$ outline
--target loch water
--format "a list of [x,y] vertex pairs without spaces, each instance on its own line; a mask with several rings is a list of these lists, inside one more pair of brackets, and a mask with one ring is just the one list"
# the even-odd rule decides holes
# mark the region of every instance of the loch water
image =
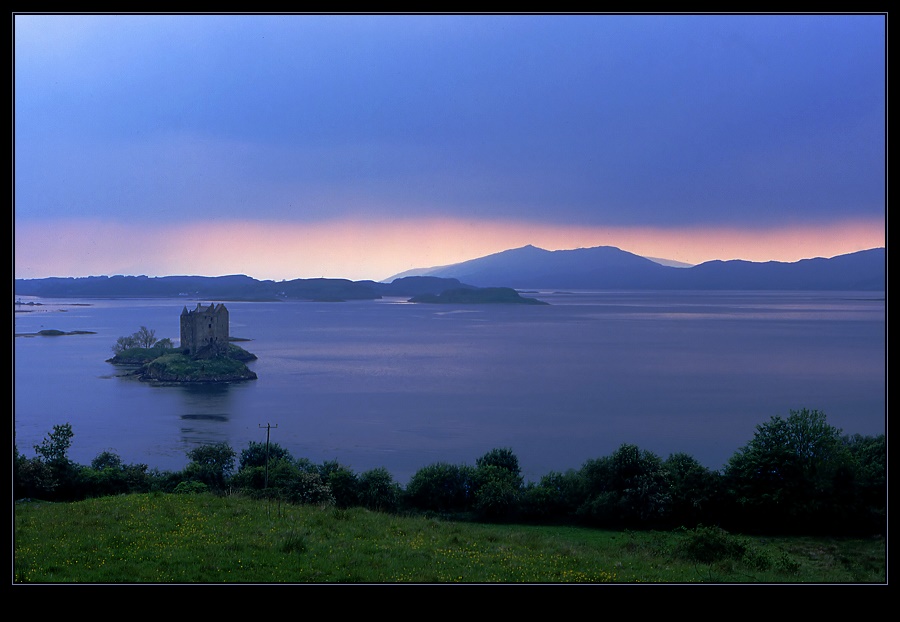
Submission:
[[[358,472],[385,466],[402,485],[419,468],[436,462],[471,463],[493,447],[511,447],[518,457],[526,480],[536,481],[548,472],[580,467],[585,460],[610,454],[626,442],[664,457],[684,451],[715,470],[752,438],[756,425],[799,408],[818,409],[847,434],[883,434],[886,429],[886,328],[884,292],[641,292],[531,292],[550,305],[424,305],[397,299],[345,302],[225,302],[231,314],[230,335],[250,340],[238,344],[260,357],[249,366],[259,375],[256,381],[218,385],[159,386],[122,375],[125,371],[106,362],[117,338],[146,326],[177,343],[181,310],[209,300],[165,299],[93,300],[18,298],[38,304],[15,306],[13,425],[17,449],[28,456],[56,424],[71,423],[75,435],[68,457],[83,465],[105,450],[116,452],[124,461],[166,470],[182,470],[188,449],[204,443],[226,441],[239,453],[251,441],[270,440],[311,461],[337,460]],[[24,336],[46,329],[92,332],[65,336]]]

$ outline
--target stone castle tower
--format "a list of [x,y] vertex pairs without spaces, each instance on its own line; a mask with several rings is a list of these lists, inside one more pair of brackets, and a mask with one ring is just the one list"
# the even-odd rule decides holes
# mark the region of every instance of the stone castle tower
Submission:
[[207,307],[203,307],[199,302],[196,309],[189,311],[185,306],[181,314],[180,323],[180,347],[192,356],[214,355],[226,352],[229,341],[229,314],[224,304],[217,304],[212,303]]

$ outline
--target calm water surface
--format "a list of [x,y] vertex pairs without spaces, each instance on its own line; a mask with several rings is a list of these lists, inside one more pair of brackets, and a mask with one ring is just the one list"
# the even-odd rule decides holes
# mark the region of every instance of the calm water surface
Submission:
[[105,362],[117,338],[146,326],[177,342],[182,305],[196,306],[197,300],[46,300],[15,315],[16,334],[48,329],[96,331],[94,335],[15,338],[14,428],[18,449],[28,456],[55,424],[71,422],[75,435],[69,457],[84,465],[105,449],[118,453],[127,462],[176,471],[186,466],[185,451],[202,443],[226,441],[239,452],[250,441],[265,442],[267,425],[271,425],[271,440],[314,462],[336,459],[359,472],[384,465],[402,484],[420,467],[439,461],[468,464],[493,447],[510,446],[518,456],[527,480],[581,465],[585,460],[610,454],[623,443],[634,443],[663,457],[685,451],[715,470],[752,437],[756,424],[803,407],[825,411],[830,423],[849,433],[880,434],[886,430],[885,302],[883,292],[599,292],[553,293],[527,294],[550,302],[552,306],[416,305],[397,299],[340,303],[283,302],[279,303],[228,302],[232,335],[252,340],[240,344],[260,358],[251,365],[259,380],[226,385],[156,386],[121,376],[122,370]]

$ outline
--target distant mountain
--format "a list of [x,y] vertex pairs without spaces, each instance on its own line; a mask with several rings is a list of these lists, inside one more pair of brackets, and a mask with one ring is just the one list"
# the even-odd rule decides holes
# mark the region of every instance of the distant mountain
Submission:
[[683,268],[693,267],[696,264],[691,264],[674,260],[667,259],[663,258],[647,257],[646,258],[651,260],[662,265],[674,267]]
[[286,281],[257,280],[245,275],[213,277],[193,276],[103,276],[32,279],[15,279],[13,295],[52,298],[181,298],[187,300],[373,300],[384,296],[411,297],[427,295],[437,296],[446,291],[484,288],[640,290],[644,289],[751,290],[867,290],[882,291],[886,289],[886,251],[883,247],[830,258],[817,258],[791,262],[710,261],[690,268],[674,267],[609,246],[560,251],[548,251],[530,245],[449,266],[425,270],[428,274],[398,278],[389,283],[340,279],[297,279]]
[[712,261],[690,267],[674,267],[609,246],[556,251],[548,251],[529,245],[456,264],[422,271],[424,275],[457,279],[478,287],[512,287],[516,289],[685,289],[712,290],[723,289],[746,290],[884,290],[886,286],[886,255],[884,247],[829,258],[807,259],[795,262]]

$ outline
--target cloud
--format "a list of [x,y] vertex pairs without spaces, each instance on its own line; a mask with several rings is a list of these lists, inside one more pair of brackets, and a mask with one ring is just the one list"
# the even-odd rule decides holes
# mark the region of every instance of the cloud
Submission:
[[[485,231],[496,237],[449,261],[551,238],[558,247],[604,243],[625,247],[643,240],[691,239],[678,250],[687,262],[710,257],[684,248],[705,248],[691,232],[716,231],[746,238],[721,246],[761,257],[769,236],[758,232],[805,231],[812,237],[791,243],[811,254],[831,253],[838,232],[857,223],[884,228],[886,209],[886,48],[884,15],[518,15],[452,16],[168,15],[16,15],[15,20],[15,219],[17,231],[48,231],[42,247],[56,246],[52,229],[74,226],[66,244],[88,243],[81,256],[97,257],[113,242],[95,239],[70,223],[89,222],[100,231],[121,225],[156,232],[162,241],[197,223],[200,230],[229,230],[236,221],[270,243],[242,261],[263,273],[284,274],[283,258],[306,259],[279,231],[291,231],[312,246],[362,226],[387,240],[412,222],[426,238],[432,229],[481,240]],[[397,264],[448,261],[447,241],[404,239],[393,247]],[[351,269],[343,242],[331,265],[312,264],[328,275]],[[672,255],[673,245],[642,251],[653,256]]]

